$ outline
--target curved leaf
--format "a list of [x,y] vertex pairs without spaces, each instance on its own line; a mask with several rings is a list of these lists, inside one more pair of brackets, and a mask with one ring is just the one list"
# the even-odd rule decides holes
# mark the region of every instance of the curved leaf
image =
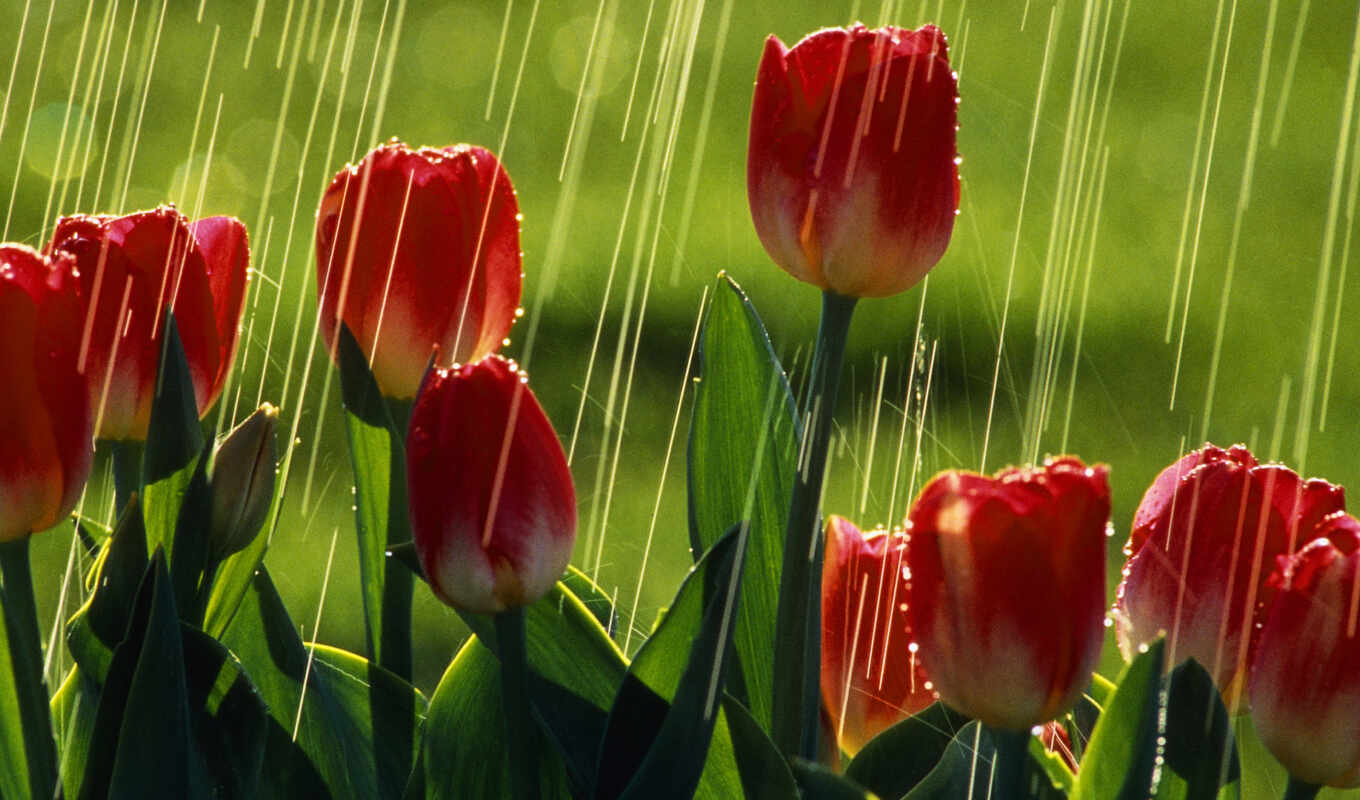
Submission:
[[689,438],[688,465],[690,538],[696,560],[736,523],[750,521],[750,536],[742,591],[743,599],[736,623],[734,643],[738,663],[729,686],[734,696],[746,705],[765,730],[771,725],[774,639],[786,523],[796,468],[797,417],[792,393],[760,319],[739,286],[723,273],[719,275],[705,319],[699,352],[699,372]]
[[1072,800],[1129,800],[1147,798],[1152,791],[1158,737],[1161,733],[1158,717],[1161,698],[1165,640],[1160,638],[1133,659],[1125,669],[1113,693],[1109,696],[1083,756]]
[[900,798],[924,779],[938,764],[957,734],[969,720],[938,701],[915,715],[883,731],[864,746],[844,769],[846,776],[883,797]]

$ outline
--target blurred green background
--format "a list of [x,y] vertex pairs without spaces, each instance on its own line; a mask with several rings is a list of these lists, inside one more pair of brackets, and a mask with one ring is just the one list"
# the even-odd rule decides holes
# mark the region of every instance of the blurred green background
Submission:
[[[574,563],[591,572],[645,631],[690,563],[685,525],[684,444],[691,384],[685,366],[700,300],[721,269],[749,291],[797,385],[817,322],[818,294],[772,267],[753,232],[745,198],[745,147],[751,83],[766,34],[790,43],[824,25],[938,22],[947,31],[960,82],[961,212],[950,249],[925,285],[896,298],[861,302],[853,328],[824,507],[868,525],[900,523],[911,494],[938,469],[1000,467],[1063,451],[1110,464],[1114,503],[1109,589],[1112,597],[1130,516],[1156,471],[1202,441],[1250,443],[1257,454],[1346,485],[1360,479],[1356,325],[1343,302],[1357,182],[1349,84],[1357,10],[1351,2],[1252,2],[779,2],[719,0],[578,0],[428,3],[415,0],[0,0],[0,197],[6,238],[40,246],[60,213],[129,211],[171,201],[191,215],[236,214],[251,228],[254,275],[234,384],[206,420],[216,426],[244,417],[260,398],[281,406],[286,430],[297,429],[284,513],[266,561],[305,636],[311,638],[332,539],[338,536],[318,638],[362,651],[349,467],[330,364],[313,341],[315,270],[311,239],[318,195],[335,172],[389,136],[420,146],[473,141],[501,152],[524,211],[525,313],[506,351],[528,365],[536,392],[572,453],[582,524]],[[421,589],[416,600],[417,682],[430,690],[466,634],[454,616]],[[65,531],[35,540],[41,611],[54,621],[71,543]],[[111,503],[102,456],[82,509],[104,519]]]

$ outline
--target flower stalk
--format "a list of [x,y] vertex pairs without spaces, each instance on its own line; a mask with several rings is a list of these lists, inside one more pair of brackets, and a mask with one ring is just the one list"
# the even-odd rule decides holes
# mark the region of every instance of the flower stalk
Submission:
[[507,766],[515,800],[533,800],[539,796],[538,755],[533,736],[533,722],[530,714],[528,698],[525,622],[523,607],[515,607],[494,615],[496,636],[501,666],[501,684],[507,740]]
[[1026,760],[1028,756],[1028,746],[1031,735],[1030,731],[1018,731],[988,726],[987,731],[991,737],[995,747],[989,793],[984,793],[992,800],[1018,800],[1027,796],[1024,785]]
[[775,743],[785,754],[796,754],[806,759],[816,758],[817,746],[820,649],[820,607],[812,599],[820,597],[822,553],[818,545],[820,526],[820,503],[833,418],[849,326],[857,298],[825,291],[807,393],[801,415],[804,425],[786,530],[774,648],[774,701],[772,705],[772,732]]
[[57,762],[49,708],[49,697],[43,674],[42,644],[37,619],[29,554],[29,535],[9,541],[0,541],[0,604],[3,608],[4,633],[7,640],[27,763],[30,791],[32,797],[51,797],[57,779]]

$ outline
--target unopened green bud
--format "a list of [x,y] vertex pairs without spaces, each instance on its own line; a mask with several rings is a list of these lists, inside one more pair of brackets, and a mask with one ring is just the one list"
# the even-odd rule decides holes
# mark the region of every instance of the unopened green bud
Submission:
[[265,404],[229,433],[216,447],[210,477],[212,493],[212,520],[210,548],[216,558],[223,559],[247,547],[254,539],[267,517],[273,500],[277,454],[276,431],[278,410],[270,404]]

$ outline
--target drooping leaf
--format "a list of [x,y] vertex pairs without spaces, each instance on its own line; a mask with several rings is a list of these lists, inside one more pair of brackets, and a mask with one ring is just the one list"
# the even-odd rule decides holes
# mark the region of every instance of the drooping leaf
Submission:
[[[449,666],[430,701],[423,747],[423,763],[430,766],[425,773],[425,798],[510,797],[512,788],[509,770],[517,767],[507,762],[506,733],[502,719],[500,663],[494,655],[474,637],[466,642]],[[539,734],[541,798],[567,798],[571,796],[566,765],[558,751]]]
[[792,393],[763,326],[742,290],[724,274],[719,275],[706,317],[699,350],[700,376],[696,390],[689,439],[688,471],[690,538],[696,560],[736,523],[750,521],[750,539],[742,585],[743,600],[734,635],[737,660],[730,689],[767,731],[771,723],[774,641],[786,522],[796,467],[797,417]]
[[1072,800],[1129,800],[1147,798],[1152,791],[1158,737],[1162,734],[1158,718],[1161,699],[1165,641],[1160,637],[1132,660],[1123,672],[1114,691],[1108,698],[1083,756]]
[[405,425],[398,426],[369,368],[367,360],[348,328],[342,322],[338,342],[338,359],[345,413],[344,417],[355,481],[356,530],[359,548],[360,581],[369,655],[375,661],[401,676],[409,677],[411,668],[410,625],[414,582],[410,571],[387,556],[389,550],[411,542],[405,479]]
[[1195,659],[1189,659],[1173,669],[1168,678],[1164,763],[1156,795],[1159,800],[1216,800],[1226,791],[1231,796],[1237,796],[1241,769],[1230,719],[1211,675]]
[[848,764],[845,770],[846,776],[883,797],[900,798],[924,779],[937,765],[957,734],[969,720],[941,703],[935,703],[917,714],[885,730],[867,743]]
[[953,737],[933,769],[904,796],[905,800],[949,800],[974,796],[987,797],[991,773],[991,764],[996,751],[992,738],[985,727],[974,721],[968,723]]
[[157,546],[163,547],[172,566],[175,558],[175,537],[181,506],[204,447],[204,440],[197,412],[193,382],[173,314],[167,310],[160,362],[142,463],[142,500],[148,552],[154,552]]
[[268,737],[259,795],[267,797],[313,796],[320,787],[333,796],[393,797],[401,795],[411,769],[416,733],[425,713],[425,701],[413,687],[362,657],[317,644],[311,659],[264,568],[260,569],[222,640],[241,661],[269,710]]
[[[731,796],[740,792],[740,779],[730,748],[729,736],[713,736],[720,712],[722,680],[737,602],[745,532],[738,525],[706,554],[685,579],[660,626],[639,650],[612,706],[596,775],[596,797],[688,797],[696,791],[705,796]],[[719,752],[709,752],[711,739],[719,745]]]

